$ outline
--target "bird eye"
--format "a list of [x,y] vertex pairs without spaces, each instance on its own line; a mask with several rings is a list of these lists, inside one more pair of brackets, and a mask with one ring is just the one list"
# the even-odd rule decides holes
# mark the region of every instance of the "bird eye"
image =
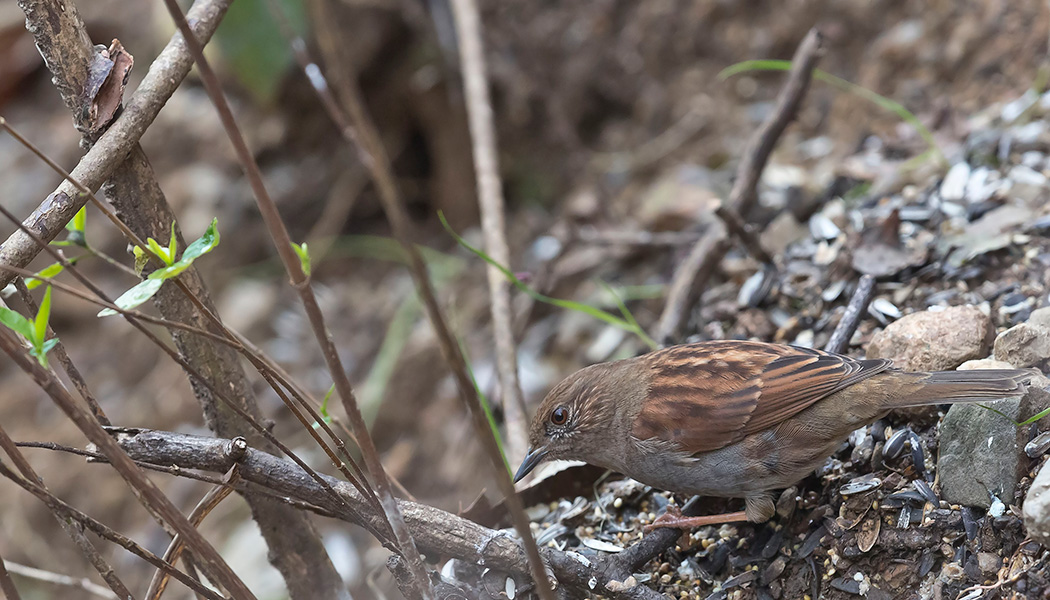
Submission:
[[550,414],[550,422],[555,425],[564,425],[568,421],[569,415],[569,411],[564,407],[558,407]]

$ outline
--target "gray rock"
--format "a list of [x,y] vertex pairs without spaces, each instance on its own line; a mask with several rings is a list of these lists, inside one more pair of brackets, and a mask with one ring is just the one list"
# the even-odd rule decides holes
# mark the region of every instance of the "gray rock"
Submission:
[[992,495],[1007,503],[1012,501],[1016,486],[1024,468],[1020,458],[1025,440],[1021,437],[1026,428],[1017,428],[1011,420],[1019,420],[1020,399],[1006,399],[987,403],[988,406],[1006,415],[1009,419],[975,404],[953,404],[941,424],[939,454],[937,466],[943,498],[948,502],[987,509],[991,506]]
[[895,366],[910,371],[930,371],[954,369],[966,361],[986,357],[994,339],[994,329],[989,317],[974,306],[959,306],[910,314],[896,321],[874,336],[867,350],[867,358],[890,358]]
[[1050,468],[1045,463],[1032,482],[1023,505],[1023,516],[1028,535],[1034,540],[1046,546],[1050,546]]
[[[1019,324],[1003,332],[994,341],[994,355],[995,359],[1010,363],[1019,368],[1036,367],[1045,371],[1050,361],[1050,327],[1035,324],[1031,321]],[[1045,315],[1039,314],[1039,322],[1043,321]]]
[[[938,474],[944,499],[951,503],[990,508],[992,494],[1007,504],[1012,502],[1018,481],[1024,476],[1029,460],[1022,450],[1029,439],[1029,427],[1016,427],[1012,421],[1022,421],[1050,406],[1050,393],[1043,389],[1050,381],[1034,372],[1027,395],[1019,399],[1007,399],[985,404],[1007,415],[1009,419],[975,404],[955,404],[950,408],[941,425],[938,464]],[[958,370],[1015,368],[1012,364],[992,359],[982,359],[965,362]]]
[[1028,319],[1028,323],[1044,327],[1050,328],[1050,307],[1044,307],[1033,311]]

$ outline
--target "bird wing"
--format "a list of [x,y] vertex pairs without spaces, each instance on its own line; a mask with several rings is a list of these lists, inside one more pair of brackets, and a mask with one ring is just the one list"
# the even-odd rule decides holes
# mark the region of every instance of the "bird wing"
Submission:
[[757,342],[724,341],[675,346],[647,355],[651,371],[650,389],[642,408],[632,427],[632,435],[638,439],[656,439],[675,443],[681,450],[693,454],[715,450],[739,441],[746,436],[775,426],[831,394],[888,369],[892,365],[890,360],[857,360],[849,357],[806,348]]

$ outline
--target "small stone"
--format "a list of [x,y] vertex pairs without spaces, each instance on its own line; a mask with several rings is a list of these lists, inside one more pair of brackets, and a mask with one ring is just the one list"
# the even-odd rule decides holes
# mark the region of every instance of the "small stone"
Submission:
[[940,194],[943,199],[950,201],[955,201],[962,200],[965,195],[967,183],[970,177],[971,169],[969,165],[963,161],[955,164],[950,168],[943,181],[940,188]]
[[926,371],[951,370],[966,361],[987,356],[994,337],[994,329],[990,318],[975,306],[960,306],[939,310],[929,310],[908,315],[892,323],[874,336],[867,350],[867,358],[888,358],[894,361],[894,366],[909,371]]
[[[994,341],[994,359],[1007,362],[1019,368],[1035,367],[1046,369],[1050,356],[1050,328],[1034,324],[1031,321],[1014,326],[1000,334]],[[1044,319],[1041,314],[1040,320]]]
[[760,235],[761,245],[774,255],[781,255],[789,245],[802,239],[807,235],[808,231],[806,227],[798,222],[794,216],[788,210],[779,213]]
[[1045,546],[1050,546],[1050,470],[1045,463],[1034,479],[1025,498],[1022,510],[1025,524],[1029,537],[1039,542]]
[[1044,307],[1033,311],[1028,320],[1029,323],[1035,325],[1050,328],[1050,307]]
[[1046,176],[1039,172],[1029,167],[1022,165],[1015,165],[1009,172],[1008,177],[1016,183],[1026,185],[1039,187],[1047,185],[1048,180]]
[[977,555],[978,564],[982,573],[989,575],[996,573],[1002,564],[1002,561],[1000,557],[993,553],[987,552],[979,552]]

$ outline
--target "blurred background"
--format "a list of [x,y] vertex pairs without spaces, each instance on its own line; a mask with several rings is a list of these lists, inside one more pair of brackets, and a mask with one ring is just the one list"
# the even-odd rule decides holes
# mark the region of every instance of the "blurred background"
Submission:
[[[763,230],[763,244],[786,261],[786,276],[771,289],[761,281],[761,265],[737,248],[729,253],[683,332],[683,339],[755,338],[822,346],[830,334],[827,315],[844,304],[861,268],[854,261],[864,233],[896,211],[907,256],[880,289],[876,313],[865,320],[850,349],[856,353],[885,322],[931,304],[987,303],[996,326],[1009,326],[1046,302],[1046,239],[977,246],[1011,228],[1046,223],[1045,176],[1050,135],[1044,122],[1049,6],[1037,0],[967,2],[886,0],[505,2],[480,0],[505,195],[512,269],[543,293],[616,310],[600,282],[609,283],[645,328],[655,328],[672,275],[728,191],[746,140],[770,110],[784,73],[750,71],[720,79],[721,70],[746,59],[787,59],[814,24],[828,36],[821,69],[905,106],[933,137],[867,98],[817,82],[764,172],[758,208],[746,218]],[[494,485],[366,171],[323,111],[264,0],[237,0],[208,50],[293,239],[309,241],[315,288],[387,467],[420,501],[455,511]],[[471,150],[450,10],[445,0],[342,0],[331,3],[351,64],[324,64],[356,77],[383,137],[450,320],[469,353],[474,373],[500,414],[484,265],[441,228],[437,210],[469,241],[481,246]],[[281,269],[232,150],[196,74],[190,74],[141,142],[189,240],[217,216],[223,242],[198,263],[228,325],[246,335],[320,397],[331,384],[304,315]],[[202,417],[182,370],[119,319],[96,319],[93,307],[56,293],[53,325],[115,424],[206,434]],[[534,408],[550,386],[582,365],[645,351],[643,340],[580,313],[556,309],[514,296],[521,379],[528,405]],[[67,169],[80,158],[79,136],[34,47],[19,6],[7,1],[0,10],[0,114]],[[69,456],[37,450],[30,457],[54,492],[159,553],[167,540],[113,472]],[[91,571],[40,503],[10,484],[0,484],[0,522],[6,559],[83,577]],[[78,4],[94,42],[118,38],[136,58],[128,87],[132,91],[175,29],[161,2],[93,0]],[[15,438],[83,445],[80,434],[15,366],[0,362],[0,418]],[[264,599],[285,597],[243,500],[233,497],[211,515],[203,528]],[[397,594],[384,567],[386,553],[362,530],[318,518],[335,563],[358,599]],[[58,185],[59,178],[8,136],[0,136],[0,203],[25,217]],[[324,473],[331,467],[268,387],[256,380],[259,402],[280,438]],[[964,162],[967,178],[983,167],[990,191],[950,197],[940,185],[949,165]],[[86,230],[92,244],[132,264],[121,237],[91,209]],[[163,489],[187,510],[207,488],[194,481],[154,476]],[[80,265],[114,295],[135,281],[96,259]],[[279,0],[289,22],[321,61],[301,0]],[[112,552],[115,567],[140,586],[151,572],[127,553]],[[26,598],[58,597],[42,584]],[[991,212],[1002,222],[967,229]],[[1012,196],[994,191],[1009,181]]]

